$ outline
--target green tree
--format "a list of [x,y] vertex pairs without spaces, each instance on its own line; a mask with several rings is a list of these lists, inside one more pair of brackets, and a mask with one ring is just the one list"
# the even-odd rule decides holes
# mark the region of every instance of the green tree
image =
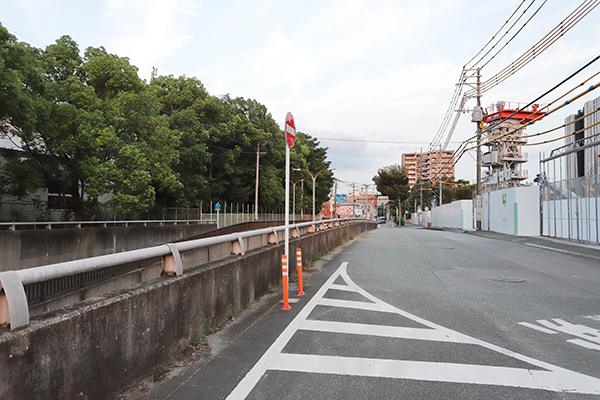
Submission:
[[[0,94],[0,135],[13,141],[21,152],[4,151],[3,173],[0,177],[0,193],[24,195],[38,188],[44,188],[63,197],[63,203],[71,205],[77,221],[94,218],[103,195],[110,194],[113,209],[123,217],[165,206],[190,205],[212,201],[246,203],[254,201],[257,145],[263,154],[260,159],[259,202],[262,210],[276,210],[284,206],[285,142],[283,133],[265,106],[251,99],[211,96],[197,78],[165,76],[157,77],[147,84],[139,79],[136,68],[127,58],[108,53],[103,47],[87,48],[82,58],[76,42],[66,35],[41,51],[19,42],[0,25],[0,79],[4,90]],[[309,135],[298,133],[296,145],[291,151],[292,167],[316,172],[330,166],[325,148]],[[320,204],[328,199],[334,176],[326,170],[317,178],[316,203]],[[305,191],[311,193],[312,181],[304,175]],[[312,205],[311,196],[298,194],[308,206]]]
[[21,131],[29,134],[34,131],[37,118],[36,110],[40,93],[42,89],[42,79],[39,68],[39,51],[22,42],[18,42],[16,38],[12,35],[0,24],[0,80],[2,87],[0,91],[0,133],[3,137],[8,138],[15,134],[13,129],[17,128]]
[[[33,181],[52,192],[57,193],[72,204],[75,220],[91,219],[97,210],[99,196],[111,193],[115,211],[124,214],[145,210],[152,206],[156,190],[175,191],[181,188],[171,165],[177,157],[178,134],[167,126],[167,121],[159,116],[157,104],[137,75],[137,69],[129,64],[128,59],[109,54],[102,48],[87,48],[84,59],[80,58],[78,45],[69,36],[63,36],[40,53],[37,66],[41,81],[36,93],[28,93],[33,107],[33,125],[29,123],[16,124],[21,119],[11,116],[12,124],[17,127],[12,133],[21,150],[20,169],[28,168]],[[11,179],[17,179],[19,174],[13,174]],[[11,166],[16,170],[16,164],[12,161]]]
[[378,169],[378,174],[373,177],[377,190],[383,195],[389,197],[390,201],[400,201],[400,204],[409,197],[409,191],[408,178],[406,169],[396,164]]
[[188,78],[184,76],[176,78],[171,75],[155,77],[149,84],[149,89],[158,104],[160,114],[166,118],[169,128],[178,131],[181,136],[178,147],[179,157],[172,167],[182,184],[182,190],[179,194],[159,191],[156,198],[160,205],[166,204],[172,206],[180,203],[186,206],[196,205],[210,199],[208,182],[206,175],[211,158],[208,146],[209,130],[203,123],[208,116],[214,120],[218,110],[222,108],[215,99],[210,97],[201,82],[195,78]]
[[452,191],[452,197],[453,201],[456,200],[460,200],[464,199],[469,200],[473,198],[474,186],[468,180],[460,179],[455,181],[453,176],[449,182],[455,183],[451,185]]
[[[430,181],[422,181],[419,177],[414,186],[411,188],[409,197],[407,201],[409,209],[415,213],[420,206],[423,211],[427,207],[431,207],[432,200],[436,197],[435,192],[436,194],[439,189],[433,187],[433,183]],[[414,208],[416,203],[416,209]]]
[[234,149],[236,156],[231,164],[234,174],[224,175],[225,183],[224,187],[232,201],[247,202],[253,202],[255,190],[257,144],[260,143],[260,151],[264,155],[260,158],[259,187],[259,207],[264,210],[274,210],[282,207],[284,202],[284,180],[285,148],[279,139],[281,132],[277,124],[265,106],[255,100],[240,98],[232,99],[225,95],[222,100],[233,117],[229,125],[230,131],[221,137],[221,148]]
[[[25,135],[30,136],[35,130],[40,94],[42,90],[42,78],[39,67],[39,51],[22,42],[20,42],[0,24],[0,82],[2,86],[0,93],[0,138],[14,143],[11,147],[16,147],[20,144],[19,135]],[[37,173],[35,164],[29,159],[24,159],[22,154],[2,148],[3,162],[1,166],[0,179],[0,197],[5,194],[16,196],[23,196],[41,185],[41,175]]]
[[[377,189],[381,194],[389,197],[390,203],[395,204],[402,212],[402,205],[409,196],[409,192],[410,188],[408,184],[409,180],[405,168],[395,164],[396,165],[387,166],[378,170],[378,174],[373,179]],[[399,218],[397,222],[401,222]]]

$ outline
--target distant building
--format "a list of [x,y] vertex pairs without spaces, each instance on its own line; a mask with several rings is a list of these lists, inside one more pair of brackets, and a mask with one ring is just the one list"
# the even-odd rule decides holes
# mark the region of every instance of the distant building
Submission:
[[409,181],[409,186],[412,188],[420,177],[421,180],[429,180],[439,175],[441,167],[443,177],[455,177],[455,172],[453,159],[454,155],[454,150],[433,150],[431,151],[422,153],[402,153],[402,165],[406,170]]
[[565,118],[565,145],[577,146],[580,150],[566,156],[566,170],[567,178],[572,179],[589,175],[596,175],[600,174],[600,159],[598,156],[598,146],[600,143],[600,125],[593,125],[600,122],[600,97],[585,103],[583,109]]
[[[345,194],[337,194],[331,197],[329,202],[324,204],[322,212],[325,218],[346,217],[356,216],[374,219],[377,214],[377,207],[388,203],[388,196],[381,196],[373,194],[368,194],[361,190],[350,190]],[[335,209],[335,214],[333,213]]]

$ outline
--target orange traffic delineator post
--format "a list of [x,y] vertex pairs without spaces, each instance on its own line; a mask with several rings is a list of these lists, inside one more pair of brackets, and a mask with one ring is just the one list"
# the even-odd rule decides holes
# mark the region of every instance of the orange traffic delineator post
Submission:
[[302,269],[302,258],[301,249],[297,247],[297,266],[298,286],[298,291],[297,295],[300,296],[306,295],[305,294],[303,290]]
[[282,310],[290,310],[291,306],[289,305],[288,288],[288,264],[287,257],[286,255],[282,255],[282,272],[283,294],[283,305]]

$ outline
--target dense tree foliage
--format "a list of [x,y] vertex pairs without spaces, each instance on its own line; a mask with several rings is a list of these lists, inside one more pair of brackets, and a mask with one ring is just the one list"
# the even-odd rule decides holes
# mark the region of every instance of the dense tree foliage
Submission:
[[376,185],[377,190],[383,195],[389,197],[390,201],[395,202],[399,201],[401,203],[408,198],[410,188],[408,183],[409,181],[407,174],[406,169],[398,165],[392,165],[378,169],[378,175],[372,178]]
[[[245,204],[254,202],[257,150],[260,145],[259,204],[261,211],[282,209],[284,203],[285,141],[283,133],[265,106],[252,99],[211,96],[198,79],[184,76],[160,76],[147,83],[139,78],[137,69],[127,58],[108,53],[103,47],[87,48],[82,55],[77,43],[66,35],[41,51],[19,41],[0,25],[0,136],[11,141],[19,151],[3,151],[0,195],[23,196],[42,187],[61,197],[64,204],[69,204],[76,220],[87,220],[102,216],[103,206],[124,217],[146,213],[158,215],[163,207],[194,206],[203,203],[222,201]],[[292,167],[317,171],[330,165],[325,148],[308,135],[298,131],[296,145],[291,151]],[[327,200],[333,181],[332,174],[327,171],[319,176],[316,189],[317,205]],[[312,197],[298,193],[298,208],[311,212]],[[312,193],[312,179],[294,172],[293,179],[305,178],[304,193]]]

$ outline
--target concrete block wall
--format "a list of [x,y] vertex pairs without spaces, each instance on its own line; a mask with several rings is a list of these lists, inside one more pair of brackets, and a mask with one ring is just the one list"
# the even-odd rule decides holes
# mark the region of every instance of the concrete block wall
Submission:
[[[245,256],[232,256],[225,259],[185,270],[184,274],[178,277],[159,278],[133,287],[97,297],[33,318],[29,327],[13,332],[0,332],[0,399],[33,399],[48,398],[81,399],[107,399],[149,373],[155,367],[177,355],[189,342],[191,336],[211,320],[223,321],[247,302],[251,302],[266,293],[269,283],[278,282],[281,277],[281,256],[284,244],[275,244],[248,251]],[[304,235],[298,239],[290,240],[290,250],[301,247],[305,259],[338,246],[342,239],[376,227],[376,223],[365,221]]]

